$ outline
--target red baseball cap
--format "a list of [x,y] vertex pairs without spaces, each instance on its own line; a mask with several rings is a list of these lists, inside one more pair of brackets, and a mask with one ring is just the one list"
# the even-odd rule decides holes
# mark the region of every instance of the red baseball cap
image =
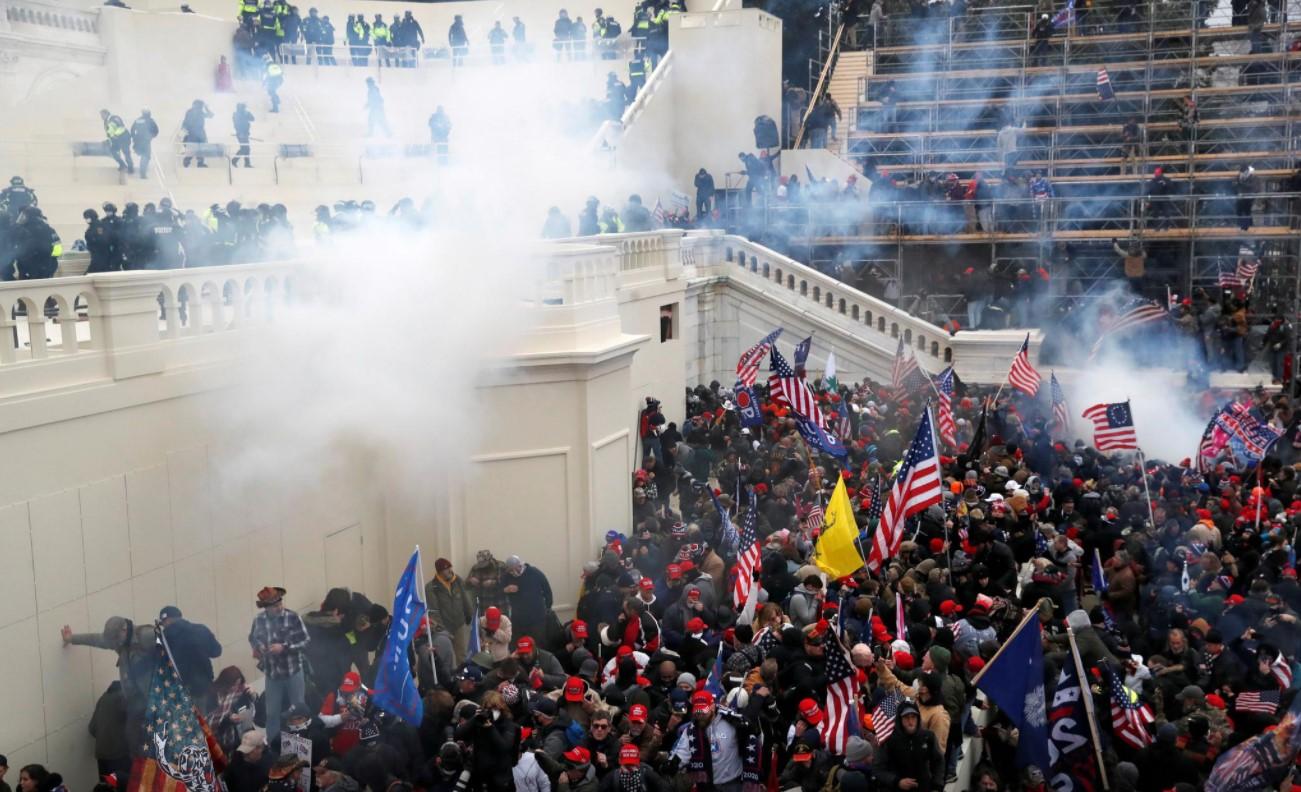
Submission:
[[576,765],[586,765],[590,763],[591,757],[589,750],[581,746],[577,746],[572,749],[561,754],[565,760]]
[[642,577],[639,581],[639,589],[646,591],[653,591],[655,587],[653,580],[648,577]]
[[706,690],[698,690],[692,694],[691,701],[693,712],[701,712],[706,711],[713,706],[715,702],[713,694]]
[[687,592],[687,598],[690,600],[699,600],[701,597],[701,593],[699,589],[693,588]]
[[588,627],[585,621],[580,620],[576,620],[571,623],[571,630],[574,637],[580,639],[586,639],[589,638]]
[[698,633],[703,633],[706,629],[706,625],[704,621],[698,617],[690,619],[687,625],[688,632],[693,634]]
[[500,626],[502,615],[500,609],[494,606],[491,606],[485,610],[485,623],[488,628],[495,631]]
[[639,748],[634,744],[625,744],[620,748],[618,761],[620,766],[636,766],[640,764],[641,760]]
[[586,683],[580,677],[569,677],[564,686],[563,692],[564,700],[568,702],[582,702],[587,688]]
[[617,656],[621,658],[624,657],[631,656],[634,651],[632,647],[625,644],[620,646],[617,651]]
[[339,688],[340,692],[348,693],[355,692],[361,688],[361,681],[358,672],[347,672],[344,676],[341,684]]
[[517,651],[521,653],[529,653],[534,651],[535,647],[534,641],[531,637],[525,636],[519,639],[517,645]]
[[648,710],[645,705],[638,703],[633,705],[629,708],[628,717],[629,721],[635,723],[645,723],[648,719]]
[[668,579],[673,580],[681,579],[683,573],[681,566],[675,563],[672,563],[668,565],[666,572]]
[[799,714],[805,720],[814,725],[820,724],[823,718],[823,714],[816,701],[810,698],[805,698],[799,704]]

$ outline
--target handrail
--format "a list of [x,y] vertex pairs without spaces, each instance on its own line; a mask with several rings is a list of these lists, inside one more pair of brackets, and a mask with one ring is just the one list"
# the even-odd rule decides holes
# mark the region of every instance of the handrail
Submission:
[[673,51],[669,50],[660,60],[653,69],[632,103],[627,106],[619,120],[608,119],[602,122],[587,147],[587,153],[592,154],[616,150],[624,132],[646,108],[653,97],[668,81],[669,75],[673,68]]
[[846,21],[842,18],[834,37],[826,60],[821,71],[815,90],[810,96],[809,105],[806,109],[791,148],[797,149],[801,147],[807,124],[823,93],[824,88],[837,61],[840,48],[846,27]]

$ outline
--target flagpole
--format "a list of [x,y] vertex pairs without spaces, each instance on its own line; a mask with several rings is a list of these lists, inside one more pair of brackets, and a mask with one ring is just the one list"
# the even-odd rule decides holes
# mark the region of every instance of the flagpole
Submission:
[[[986,663],[984,667],[972,679],[972,685],[975,686],[983,676],[988,669],[993,666],[996,661],[1012,642],[1013,638],[1024,628],[1031,618],[1036,618],[1038,615],[1038,602],[1036,602],[1035,606],[1028,609],[1026,614],[1021,621],[995,653]],[[1038,601],[1041,602],[1044,598],[1042,598]]]
[[1086,711],[1086,715],[1101,778],[1103,789],[1109,789],[1109,785],[1096,720],[1093,697],[1078,650],[1073,630],[1068,623],[1067,632],[1072,658],[1074,663]]
[[1155,519],[1150,490],[1147,478],[1146,465],[1145,457],[1140,446],[1137,451],[1140,461],[1140,472],[1143,482],[1150,519],[1152,528],[1156,529]]
[[[433,657],[433,643],[432,626],[429,619],[428,603],[425,599],[426,580],[423,571],[423,555],[419,543],[415,547],[417,559],[416,571],[420,584],[417,596],[426,607],[422,616],[429,644],[431,673],[434,685],[438,685],[437,665]],[[417,684],[418,682],[418,667],[417,669]]]
[[1264,456],[1257,462],[1257,482],[1255,495],[1256,499],[1255,527],[1255,531],[1258,536],[1260,527],[1263,496],[1264,495],[1263,484],[1263,466]]

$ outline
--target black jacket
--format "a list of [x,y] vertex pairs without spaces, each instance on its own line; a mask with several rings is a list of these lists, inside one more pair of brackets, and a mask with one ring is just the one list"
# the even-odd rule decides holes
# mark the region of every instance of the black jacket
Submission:
[[164,635],[178,671],[189,690],[197,697],[205,696],[214,679],[212,660],[221,656],[223,648],[208,627],[178,618],[165,628]]
[[[933,732],[921,728],[919,710],[909,701],[899,707],[896,717],[896,726],[892,735],[879,748],[874,766],[876,776],[882,789],[898,789],[900,779],[910,778],[918,781],[917,792],[940,792],[944,787],[944,756]],[[909,713],[919,718],[916,731],[910,735],[905,730],[901,719]]]
[[[519,637],[530,634],[526,630],[535,630],[545,626],[547,614],[553,603],[553,592],[543,572],[532,565],[525,565],[522,574],[517,577],[505,576],[502,581],[504,585],[515,585],[518,589],[515,593],[508,595],[511,608],[511,617],[515,636]],[[531,637],[540,639],[544,637],[535,634]]]

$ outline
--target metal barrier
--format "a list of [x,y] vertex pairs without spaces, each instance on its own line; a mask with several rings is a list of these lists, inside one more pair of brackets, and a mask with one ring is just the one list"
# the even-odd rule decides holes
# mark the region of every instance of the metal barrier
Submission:
[[[377,47],[371,44],[353,46],[345,42],[331,45],[313,44],[280,44],[278,53],[281,62],[289,67],[310,66],[316,69],[342,69],[367,72],[379,78],[385,70],[404,70],[428,68],[453,68],[494,66],[512,63],[526,63],[552,58],[552,49],[537,51],[531,43],[522,48],[508,43],[499,55],[486,46],[474,46],[464,55],[458,54],[454,60],[452,50],[448,46],[400,47]],[[635,39],[626,31],[617,38],[591,41],[592,46],[581,51],[567,50],[553,57],[569,62],[591,62],[595,70],[608,70],[608,60],[628,60],[636,47]]]

